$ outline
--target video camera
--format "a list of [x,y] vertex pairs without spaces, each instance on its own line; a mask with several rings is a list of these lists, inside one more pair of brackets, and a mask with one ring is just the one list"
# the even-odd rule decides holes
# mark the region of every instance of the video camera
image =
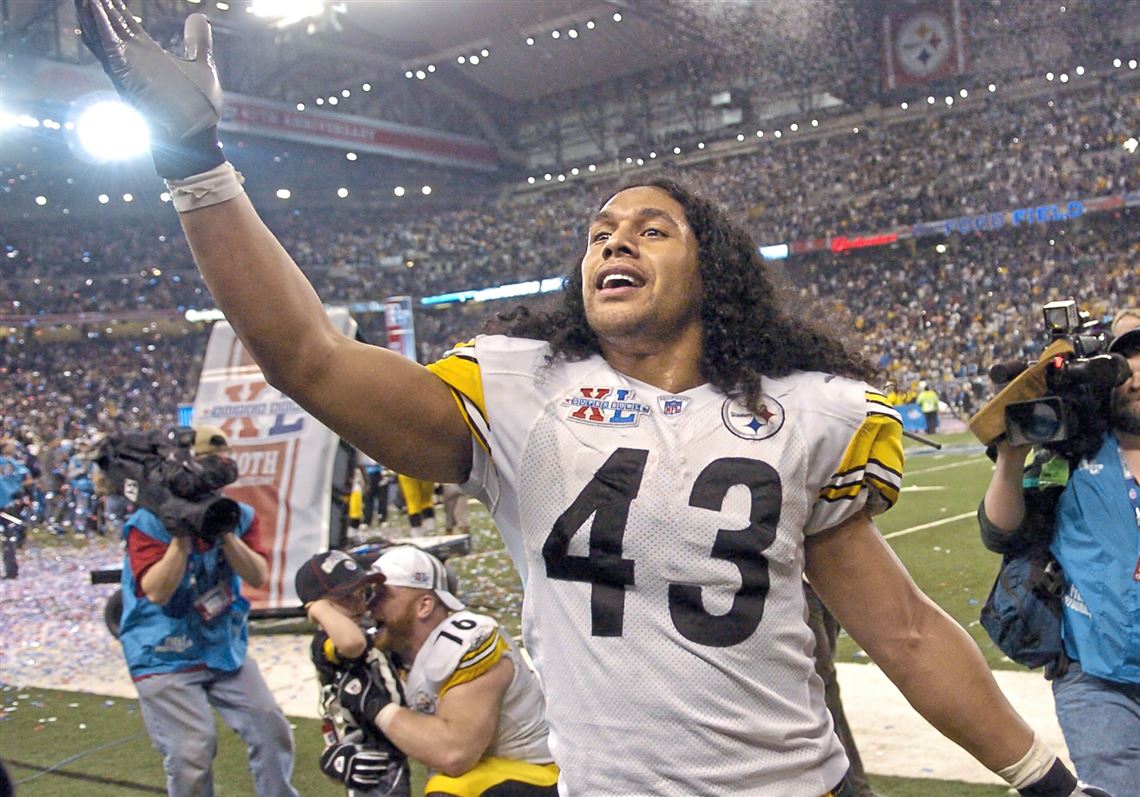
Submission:
[[[1076,450],[1100,437],[1111,391],[1130,377],[1129,363],[1120,355],[1108,353],[1110,338],[1102,321],[1090,320],[1088,313],[1079,310],[1076,301],[1071,299],[1047,303],[1043,308],[1044,322],[1052,343],[1063,339],[1070,344],[1072,352],[1053,356],[1044,368],[1046,395],[1040,398],[1008,404],[1005,408],[1005,430],[1012,445],[1046,445],[1063,453]],[[990,378],[999,383],[1011,380],[1028,366],[1021,363],[1002,363],[990,369]]]
[[235,530],[241,516],[238,503],[219,494],[221,488],[237,479],[237,467],[233,461],[216,455],[195,456],[192,449],[195,437],[194,428],[181,426],[164,431],[138,432],[109,435],[96,442],[90,456],[108,476],[114,489],[121,492],[130,500],[157,515],[168,531],[175,536],[192,535],[212,544],[222,533]]

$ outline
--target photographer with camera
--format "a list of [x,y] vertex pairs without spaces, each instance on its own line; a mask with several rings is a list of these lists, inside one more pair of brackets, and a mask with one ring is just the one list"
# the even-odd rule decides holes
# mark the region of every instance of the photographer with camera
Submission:
[[[1056,713],[1079,777],[1117,795],[1140,793],[1140,533],[1140,312],[1133,310],[1120,312],[1112,324],[1108,356],[1126,358],[1131,374],[1114,388],[1097,387],[1098,404],[1076,403],[1068,414],[1075,431],[1060,439],[1052,434],[1023,478],[1023,466],[1031,449],[1023,430],[998,397],[970,423],[976,434],[981,416],[1005,410],[1006,433],[996,440],[996,467],[978,514],[986,548],[1004,553],[1045,541],[1062,572],[1061,656],[1045,670],[1053,682]],[[1073,361],[1083,367],[1087,358],[1078,350]],[[1039,401],[1032,403],[1040,420],[1043,406]],[[1001,392],[1018,394],[1014,383]],[[993,443],[988,434],[978,434],[984,442]],[[1059,366],[1063,354],[1050,355]]]
[[240,594],[241,579],[256,587],[268,580],[268,569],[253,508],[218,496],[217,489],[237,479],[236,465],[222,454],[228,450],[227,438],[217,427],[200,426],[193,430],[175,429],[168,444],[140,434],[106,440],[95,459],[114,485],[140,506],[124,524],[127,552],[122,575],[123,602],[120,640],[139,698],[141,712],[153,745],[163,754],[168,793],[174,797],[213,794],[212,764],[218,742],[212,706],[247,745],[255,792],[262,797],[297,796],[290,782],[293,766],[293,741],[290,727],[253,660],[247,657],[249,601]]

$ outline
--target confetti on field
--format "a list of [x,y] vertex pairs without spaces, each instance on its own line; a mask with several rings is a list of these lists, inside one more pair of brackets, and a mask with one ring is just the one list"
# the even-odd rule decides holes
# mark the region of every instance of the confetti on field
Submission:
[[[0,582],[0,600],[4,621],[4,643],[0,651],[0,679],[7,685],[34,685],[86,691],[87,685],[119,681],[125,672],[121,650],[103,622],[105,600],[118,588],[116,584],[92,584],[90,575],[93,570],[119,566],[122,554],[119,542],[98,538],[69,545],[49,541],[40,543],[32,536],[19,552],[20,569],[18,578]],[[16,698],[22,702],[31,699],[27,692],[18,692]],[[29,705],[43,706],[38,699]]]

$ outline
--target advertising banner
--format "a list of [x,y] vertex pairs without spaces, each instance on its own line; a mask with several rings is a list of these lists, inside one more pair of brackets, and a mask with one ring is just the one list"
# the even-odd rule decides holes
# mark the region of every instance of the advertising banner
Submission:
[[[257,610],[296,606],[293,574],[312,554],[329,548],[332,470],[339,440],[336,434],[320,423],[288,397],[270,385],[226,321],[215,323],[209,340],[193,408],[194,423],[218,425],[227,435],[239,473],[238,480],[223,491],[227,496],[251,505],[259,518],[263,544],[269,556],[270,577],[265,587],[256,590],[243,584],[243,593]],[[356,324],[346,309],[339,308],[327,310],[333,325],[350,337],[355,336]]]

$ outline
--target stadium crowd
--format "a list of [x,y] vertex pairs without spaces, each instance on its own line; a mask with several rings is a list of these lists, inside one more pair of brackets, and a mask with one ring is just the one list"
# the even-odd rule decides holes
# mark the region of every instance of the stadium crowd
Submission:
[[[673,169],[746,220],[758,243],[873,233],[963,215],[1135,191],[1137,162],[1121,145],[1140,125],[1140,93],[1121,90],[1112,76],[1077,89],[1004,99],[999,92],[969,106],[869,116],[861,131],[791,132],[751,153]],[[1054,298],[1074,296],[1095,315],[1128,303],[1138,292],[1135,265],[1140,249],[1134,210],[1124,209],[1062,223],[906,242],[887,247],[795,257],[780,265],[791,290],[845,317],[857,344],[905,391],[923,379],[965,413],[991,390],[984,370],[993,362],[1033,356],[1041,347],[1039,306]],[[66,344],[40,343],[33,326],[21,326],[0,345],[5,431],[29,434],[39,441],[75,440],[91,429],[122,422],[169,423],[177,404],[192,400],[205,332],[117,339],[100,324],[83,324],[81,314],[149,311],[167,316],[214,305],[171,213],[124,224],[119,216],[70,224],[31,222],[5,225],[0,236],[4,257],[0,324],[63,314],[89,337]],[[558,275],[581,255],[583,209],[597,205],[600,189],[569,183],[554,191],[523,193],[503,201],[427,214],[417,209],[376,217],[353,208],[269,210],[265,217],[326,300],[335,304],[377,301],[399,293],[415,297]],[[478,331],[482,320],[514,302],[421,308],[415,318],[420,361],[435,359],[455,341]],[[383,313],[358,315],[366,340],[384,339]]]

